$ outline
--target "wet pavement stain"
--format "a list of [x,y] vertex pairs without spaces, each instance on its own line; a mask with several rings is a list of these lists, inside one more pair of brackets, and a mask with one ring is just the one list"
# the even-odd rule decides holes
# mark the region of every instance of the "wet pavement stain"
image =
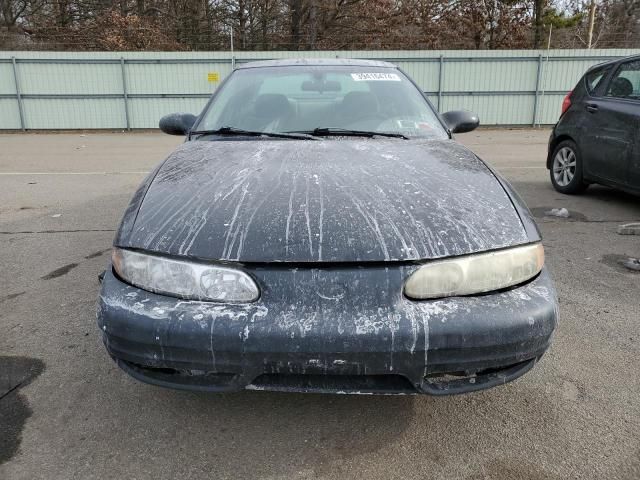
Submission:
[[25,397],[20,393],[20,389],[28,385],[45,370],[45,364],[41,360],[33,358],[0,356],[0,424],[2,432],[0,436],[0,464],[7,462],[18,452],[21,440],[23,429],[27,419],[31,416],[32,412]]
[[42,277],[41,278],[41,279],[46,280],[48,280],[56,278],[65,275],[70,271],[75,268],[80,264],[77,263],[71,263],[67,265],[66,265],[55,270]]
[[96,258],[101,256],[105,253],[110,251],[111,250],[110,248],[108,249],[97,251],[84,257],[86,259],[91,259]]
[[26,292],[27,291],[22,291],[16,293],[10,294],[0,297],[0,304],[4,302],[21,296],[25,294]]
[[[75,262],[66,265],[50,272],[40,278],[43,280],[49,280],[60,277],[65,275],[78,266],[80,264]],[[84,256],[84,259],[92,259],[97,258],[101,256],[105,253],[110,251],[112,249],[108,248],[103,250],[97,251],[88,255]]]

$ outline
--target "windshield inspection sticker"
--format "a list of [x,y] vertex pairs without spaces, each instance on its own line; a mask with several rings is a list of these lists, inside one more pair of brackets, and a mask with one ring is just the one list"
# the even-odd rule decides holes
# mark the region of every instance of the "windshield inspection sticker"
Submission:
[[397,74],[393,73],[381,73],[376,72],[372,73],[351,73],[351,77],[352,77],[354,81],[401,81],[401,78]]

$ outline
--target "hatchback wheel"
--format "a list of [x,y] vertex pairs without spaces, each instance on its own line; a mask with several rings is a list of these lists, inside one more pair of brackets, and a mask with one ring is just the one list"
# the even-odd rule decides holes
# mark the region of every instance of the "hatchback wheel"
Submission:
[[582,192],[587,186],[583,179],[583,166],[580,154],[576,144],[573,141],[567,140],[558,144],[553,153],[550,175],[551,181],[555,189],[560,192],[566,194],[574,194]]

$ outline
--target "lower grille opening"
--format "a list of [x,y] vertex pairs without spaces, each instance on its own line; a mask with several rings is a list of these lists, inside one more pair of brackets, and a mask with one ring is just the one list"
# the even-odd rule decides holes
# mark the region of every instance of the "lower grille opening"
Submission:
[[475,383],[476,379],[484,377],[498,375],[509,370],[523,366],[530,362],[527,361],[499,367],[488,368],[475,371],[461,371],[437,373],[432,373],[425,376],[425,380],[427,383],[434,384],[458,381],[462,380],[467,381],[470,383]]
[[159,381],[180,385],[195,385],[217,387],[222,387],[229,386],[234,380],[237,375],[233,373],[215,372],[196,369],[177,369],[173,368],[148,366],[122,360],[118,360],[130,370],[145,377]]
[[503,384],[516,378],[525,373],[532,368],[537,359],[536,358],[502,367],[487,368],[475,371],[461,371],[433,373],[425,376],[422,389],[428,393],[439,395],[444,394],[462,393],[498,385]]
[[296,374],[262,374],[255,379],[248,388],[262,390],[340,393],[388,393],[392,394],[405,393],[416,393],[416,389],[407,378],[400,375],[330,375]]

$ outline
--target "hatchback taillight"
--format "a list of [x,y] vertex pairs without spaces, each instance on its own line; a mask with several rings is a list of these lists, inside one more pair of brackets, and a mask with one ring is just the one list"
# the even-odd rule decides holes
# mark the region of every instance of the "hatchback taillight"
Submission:
[[561,115],[565,113],[569,108],[571,105],[571,96],[573,92],[571,90],[564,98],[562,104],[562,106]]

